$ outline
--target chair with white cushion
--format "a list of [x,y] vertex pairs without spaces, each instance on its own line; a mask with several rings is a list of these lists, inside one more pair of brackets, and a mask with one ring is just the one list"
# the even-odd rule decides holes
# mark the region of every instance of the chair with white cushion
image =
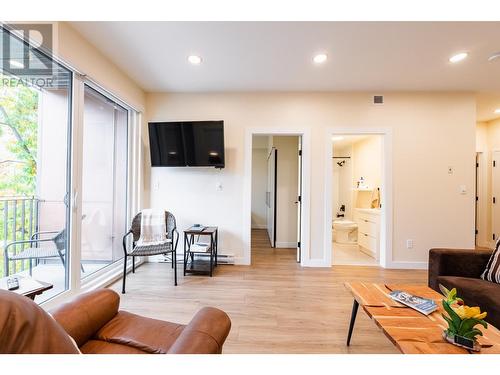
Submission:
[[[133,218],[130,230],[124,235],[123,239],[124,261],[123,276],[122,293],[125,293],[127,262],[128,257],[132,257],[132,273],[135,273],[135,256],[145,256],[164,255],[171,254],[172,262],[172,267],[174,270],[174,284],[177,285],[176,251],[178,242],[179,236],[176,226],[176,220],[173,214],[165,210],[166,234],[167,242],[159,245],[136,245],[141,235],[141,213],[139,213]],[[127,238],[131,233],[133,236],[132,247],[131,251],[127,251]]]

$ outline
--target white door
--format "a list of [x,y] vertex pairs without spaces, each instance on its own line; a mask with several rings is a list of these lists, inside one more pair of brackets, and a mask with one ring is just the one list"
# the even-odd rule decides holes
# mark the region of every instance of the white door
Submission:
[[500,169],[500,151],[493,151],[492,156],[492,231],[493,233],[492,238],[495,242],[499,239],[500,233]]
[[301,261],[301,221],[302,199],[302,137],[298,137],[298,195],[296,203],[297,205],[297,249],[296,260],[299,264]]
[[271,245],[271,247],[275,247],[276,239],[276,196],[277,192],[276,188],[277,180],[277,151],[274,147],[270,153],[268,157],[268,181],[266,195],[267,228],[269,238]]

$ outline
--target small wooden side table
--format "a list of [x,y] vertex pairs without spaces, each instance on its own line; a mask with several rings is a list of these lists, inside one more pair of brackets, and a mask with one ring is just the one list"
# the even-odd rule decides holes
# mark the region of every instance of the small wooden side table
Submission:
[[[206,274],[212,277],[214,267],[217,267],[217,258],[218,236],[218,227],[214,226],[210,226],[206,227],[192,227],[184,231],[184,276],[188,273],[195,274]],[[208,251],[204,252],[197,252],[192,245],[195,244],[195,237],[200,237],[202,236],[210,237],[210,239]],[[195,255],[200,254],[206,254],[209,253],[209,262],[199,260],[195,259]]]
[[53,288],[52,284],[36,280],[28,276],[23,276],[16,275],[7,277],[0,278],[0,289],[4,290],[8,290],[7,285],[7,279],[13,277],[17,277],[19,281],[20,287],[12,292],[22,295],[34,300],[36,296],[41,294],[46,291]]

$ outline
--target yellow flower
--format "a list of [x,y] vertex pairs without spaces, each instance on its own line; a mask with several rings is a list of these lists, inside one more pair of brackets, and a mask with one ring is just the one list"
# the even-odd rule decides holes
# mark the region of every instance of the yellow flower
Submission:
[[481,307],[471,307],[463,305],[456,307],[452,307],[453,309],[462,320],[470,318],[479,319],[483,319],[486,317],[487,313],[485,312],[481,313],[480,308]]

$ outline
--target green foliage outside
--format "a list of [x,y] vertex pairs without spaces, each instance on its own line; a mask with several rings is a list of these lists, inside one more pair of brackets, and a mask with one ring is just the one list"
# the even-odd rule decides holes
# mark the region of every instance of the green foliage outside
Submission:
[[[38,120],[38,111],[39,95],[36,90],[22,86],[14,87],[0,86],[0,245],[2,249],[0,255],[0,277],[4,276],[4,244],[16,240],[29,239],[30,235],[29,230],[30,208],[35,209],[35,203],[28,199],[24,200],[24,230],[22,232],[23,200],[17,200],[16,205],[16,210],[14,218],[14,204],[11,199],[8,207],[7,220],[5,220],[5,208],[7,204],[6,197],[30,198],[34,196],[36,191]],[[18,262],[15,266],[18,270],[22,263]],[[14,265],[11,263],[11,272]],[[17,250],[21,250],[20,246]]]
[[34,196],[36,185],[37,162],[36,160],[37,152],[38,120],[38,92],[33,89],[21,86],[11,88],[0,86],[0,186],[0,196]]

